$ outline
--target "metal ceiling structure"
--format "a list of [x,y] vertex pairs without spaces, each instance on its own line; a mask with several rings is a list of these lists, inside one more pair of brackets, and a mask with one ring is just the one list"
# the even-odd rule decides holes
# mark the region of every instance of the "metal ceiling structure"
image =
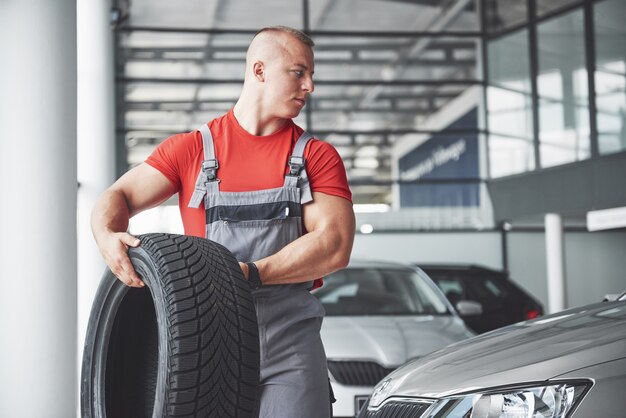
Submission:
[[112,21],[116,35],[117,133],[122,171],[144,160],[157,144],[173,133],[192,130],[229,110],[237,100],[243,80],[245,53],[252,36],[262,27],[280,24],[302,29],[314,39],[316,64],[315,91],[296,123],[335,146],[344,160],[356,203],[391,203],[391,184],[400,182],[392,177],[391,146],[404,135],[431,132],[420,128],[426,120],[472,85],[482,84],[479,73],[481,37],[478,8],[474,0],[304,0],[300,1],[272,0],[257,2],[249,0],[186,0],[178,3],[165,0],[116,0],[112,13]]

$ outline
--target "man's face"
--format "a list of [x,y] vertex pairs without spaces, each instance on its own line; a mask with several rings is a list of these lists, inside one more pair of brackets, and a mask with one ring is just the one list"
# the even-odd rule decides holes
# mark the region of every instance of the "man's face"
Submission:
[[314,69],[314,60],[311,48],[290,35],[284,43],[275,60],[265,64],[265,102],[274,116],[287,119],[295,118],[305,105],[308,95],[314,91],[313,75]]

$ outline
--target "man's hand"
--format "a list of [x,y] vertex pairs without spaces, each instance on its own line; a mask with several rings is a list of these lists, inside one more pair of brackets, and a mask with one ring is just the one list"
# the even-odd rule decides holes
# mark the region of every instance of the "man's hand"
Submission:
[[242,271],[245,280],[248,280],[249,270],[248,271],[248,266],[246,263],[240,262],[239,261],[239,265]]
[[161,173],[156,169],[144,163],[128,171],[100,196],[92,212],[91,222],[93,234],[102,255],[105,261],[115,276],[128,286],[141,287],[145,285],[136,273],[128,256],[128,247],[137,247],[140,243],[139,239],[127,233],[128,226],[130,217],[144,210],[159,205],[177,191],[175,186]]
[[140,288],[146,285],[140,278],[134,269],[128,255],[128,251],[129,247],[137,247],[140,243],[139,239],[125,232],[112,232],[105,237],[100,239],[98,243],[102,255],[106,263],[114,275],[127,286]]

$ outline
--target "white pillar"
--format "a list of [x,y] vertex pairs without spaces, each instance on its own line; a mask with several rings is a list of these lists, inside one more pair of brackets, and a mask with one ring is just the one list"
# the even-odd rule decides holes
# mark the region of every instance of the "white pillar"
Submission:
[[99,194],[115,181],[115,101],[113,39],[113,32],[110,26],[110,1],[77,0],[77,25],[78,111],[77,116],[78,152],[78,179],[80,186],[78,194],[78,360],[80,365],[86,330],[92,302],[105,266],[91,233],[90,224],[91,211]]
[[0,50],[2,54],[0,71],[0,236],[0,416],[15,418],[65,418],[74,416],[77,402],[76,395],[76,209],[77,183],[76,150],[76,11],[74,0],[0,0]]
[[545,233],[546,239],[547,261],[548,294],[549,306],[549,313],[553,313],[565,309],[566,301],[565,276],[564,247],[564,241],[562,220],[559,214],[550,213],[545,215]]

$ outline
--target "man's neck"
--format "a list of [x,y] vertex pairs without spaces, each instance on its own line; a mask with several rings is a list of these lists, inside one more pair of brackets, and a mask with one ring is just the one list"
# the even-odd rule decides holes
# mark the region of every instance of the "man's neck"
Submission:
[[252,135],[259,136],[264,136],[269,135],[279,130],[288,121],[286,119],[264,115],[261,110],[261,106],[255,105],[246,105],[240,99],[235,105],[233,110],[235,118],[242,128]]

